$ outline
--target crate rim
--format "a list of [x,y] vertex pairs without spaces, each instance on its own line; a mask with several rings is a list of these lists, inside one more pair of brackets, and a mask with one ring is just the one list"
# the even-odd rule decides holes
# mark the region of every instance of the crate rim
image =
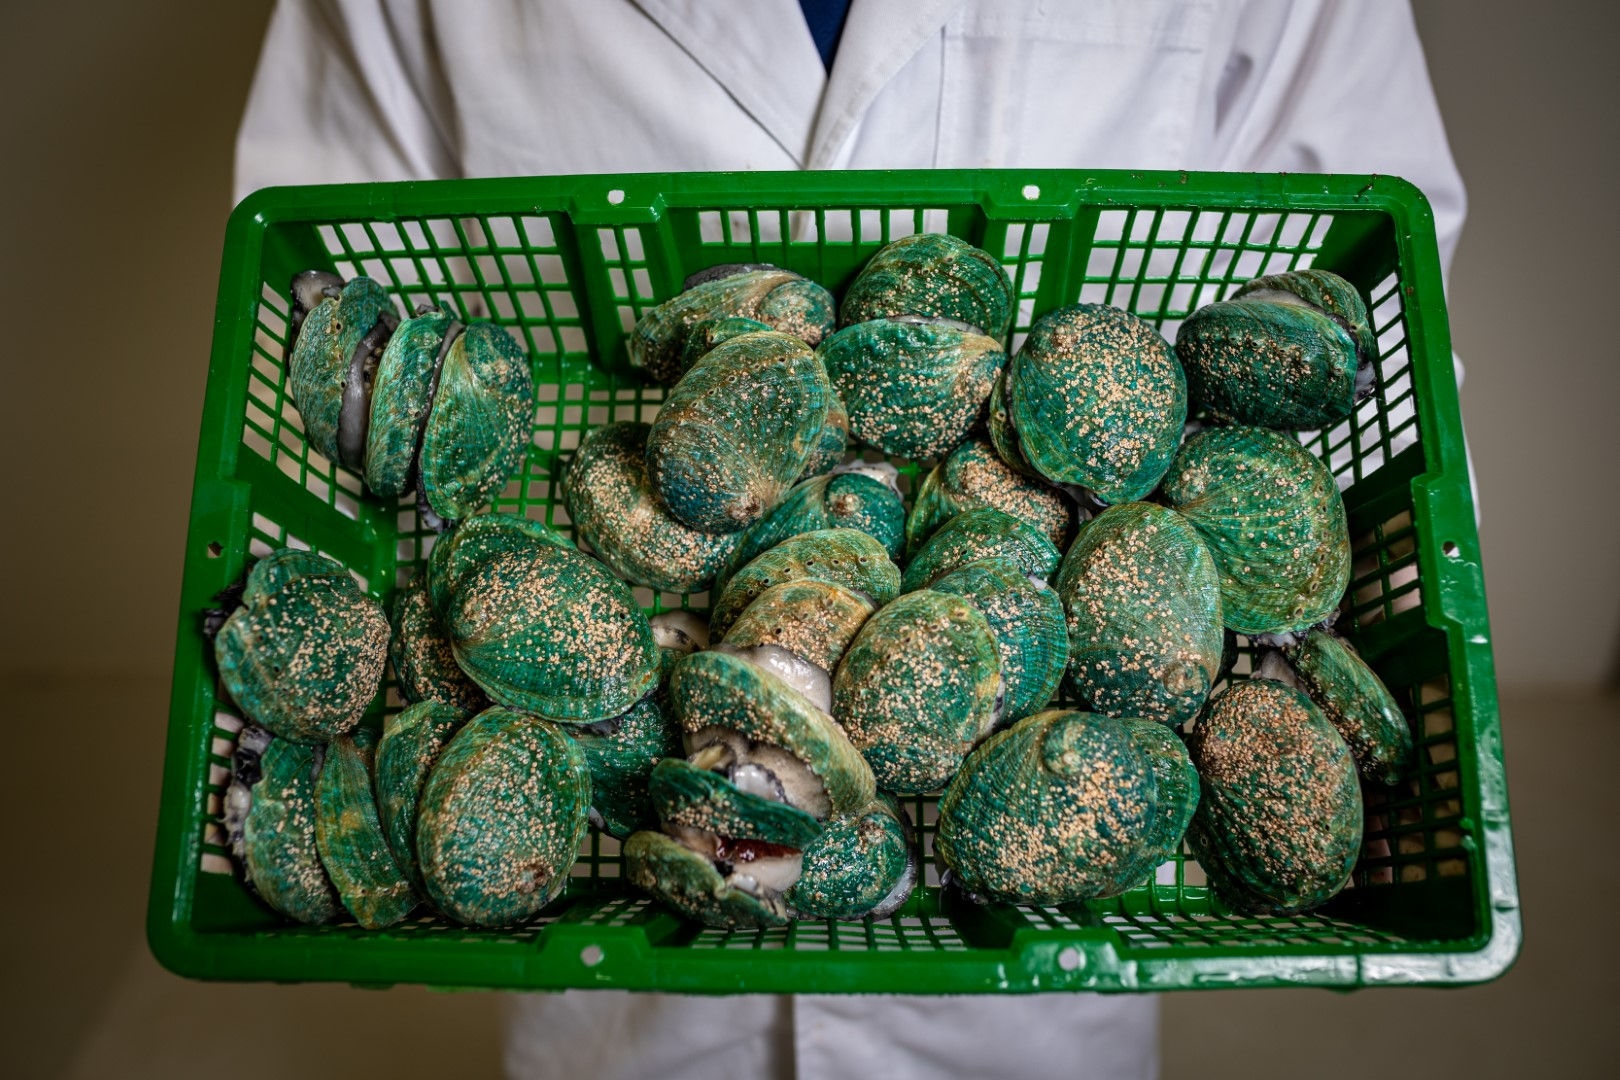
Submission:
[[[211,539],[228,539],[248,495],[247,483],[231,479],[240,445],[228,405],[243,391],[248,372],[231,370],[250,342],[259,298],[258,268],[268,226],[369,218],[459,216],[474,213],[567,213],[576,225],[651,224],[669,209],[821,206],[921,206],[936,202],[978,202],[1023,221],[1059,220],[1085,206],[1129,208],[1140,204],[1264,212],[1378,210],[1392,218],[1407,299],[1416,296],[1425,316],[1409,323],[1409,351],[1427,353],[1427,363],[1412,365],[1419,422],[1427,436],[1443,415],[1460,425],[1432,211],[1421,190],[1402,178],[1385,175],[1108,170],[989,169],[589,174],[276,187],[257,190],[237,204],[227,223],[189,523],[147,926],[148,945],[163,967],[190,978],[295,981],[323,978],[319,949],[294,949],[265,935],[198,932],[190,926],[197,844],[181,819],[205,784],[206,758],[191,724],[208,709],[197,690],[196,665],[209,663],[185,621],[216,592],[221,562],[200,554]],[[477,943],[422,941],[407,958],[384,948],[341,978],[366,986],[401,983],[538,989],[593,986],[706,993],[783,992],[1027,992],[1051,990],[1153,991],[1205,987],[1468,985],[1503,975],[1520,953],[1522,934],[1492,657],[1472,499],[1461,440],[1423,438],[1424,471],[1411,479],[1413,523],[1436,542],[1417,549],[1430,624],[1445,631],[1454,697],[1472,722],[1472,753],[1459,753],[1459,784],[1474,795],[1483,843],[1472,891],[1484,925],[1454,948],[1331,952],[1299,945],[1300,955],[1242,956],[1242,948],[1157,949],[1146,955],[1122,956],[1106,929],[1015,931],[1009,949],[980,957],[971,949],[911,956],[903,952],[778,951],[745,976],[736,976],[734,951],[682,949],[678,964],[666,964],[640,929],[551,922],[535,948],[474,953]],[[598,946],[597,963],[583,960],[586,945]],[[1446,524],[1445,554],[1433,526]]]

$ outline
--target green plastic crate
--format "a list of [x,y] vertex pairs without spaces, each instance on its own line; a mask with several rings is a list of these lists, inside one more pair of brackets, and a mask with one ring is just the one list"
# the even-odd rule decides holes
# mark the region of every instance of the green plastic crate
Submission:
[[[1004,992],[1298,985],[1461,984],[1498,976],[1517,955],[1520,925],[1486,607],[1431,212],[1417,188],[1391,177],[1044,171],[637,175],[362,185],[262,190],[239,205],[228,224],[185,562],[171,711],[148,927],[153,953],[172,970],[194,977],[527,988],[611,987],[701,992]],[[238,718],[219,686],[200,615],[253,557],[283,544],[306,544],[340,559],[385,603],[425,557],[430,543],[409,499],[389,504],[361,494],[360,480],[309,449],[285,389],[282,349],[290,275],[313,266],[390,283],[402,308],[441,300],[508,326],[529,351],[538,391],[531,450],[495,506],[572,530],[557,494],[558,468],[587,429],[617,419],[651,419],[663,394],[627,369],[623,339],[636,318],[699,267],[740,260],[779,263],[839,291],[880,244],[913,231],[951,231],[1001,257],[1020,297],[1011,346],[1041,313],[1078,300],[1116,304],[1157,323],[1171,339],[1178,320],[1258,274],[1314,265],[1343,273],[1365,293],[1380,338],[1380,391],[1334,430],[1301,436],[1343,485],[1356,557],[1343,625],[1390,686],[1415,728],[1417,771],[1392,793],[1368,792],[1366,843],[1350,889],[1312,915],[1254,918],[1223,912],[1187,854],[1159,867],[1155,883],[1107,901],[1052,907],[969,907],[940,894],[931,855],[934,800],[914,800],[928,881],[894,917],[861,923],[805,921],[781,930],[724,932],[684,923],[623,883],[616,841],[591,836],[564,897],[522,929],[476,932],[426,918],[383,932],[285,925],[250,897],[233,876],[217,819]],[[649,612],[705,600],[637,590]],[[400,704],[391,684],[372,709],[370,723]]]

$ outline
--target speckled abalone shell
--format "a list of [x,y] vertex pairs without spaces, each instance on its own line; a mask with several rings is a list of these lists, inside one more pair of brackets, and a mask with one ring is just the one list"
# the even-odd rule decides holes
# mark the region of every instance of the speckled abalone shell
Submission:
[[363,739],[345,736],[330,741],[316,785],[316,840],[321,860],[349,912],[366,929],[380,929],[403,921],[420,902],[408,879],[393,856],[379,818],[373,787],[374,740],[368,731]]
[[1287,435],[1261,427],[1208,428],[1186,441],[1165,478],[1163,490],[1168,503],[1191,521],[1213,556],[1219,576],[1225,625],[1244,635],[1297,631],[1320,621],[1338,606],[1349,579],[1351,557],[1345,510],[1333,477],[1324,464]]
[[816,840],[804,848],[801,877],[783,896],[799,917],[850,920],[885,917],[904,904],[916,882],[917,868],[909,824],[901,807],[892,797],[881,795],[862,812],[832,819]]
[[822,364],[804,342],[783,333],[755,333],[726,340],[704,355],[669,393],[648,435],[647,466],[654,486],[673,516],[694,528],[715,534],[742,530],[780,503],[816,451],[829,408],[830,384]]
[[1152,767],[1126,724],[1117,719],[1073,710],[1049,710],[1031,716],[986,740],[970,755],[940,801],[935,850],[941,865],[949,869],[960,887],[982,899],[1019,904],[1055,904],[1112,896],[1134,885],[1144,862],[1142,847],[1155,821],[1157,793]]
[[[661,686],[618,717],[585,725],[570,725],[564,730],[581,746],[591,777],[593,823],[609,834],[622,840],[637,829],[653,826],[655,818],[648,791],[648,778],[658,761],[684,753],[680,728],[669,709],[666,688]],[[674,662],[666,650],[664,665]]]
[[416,851],[429,898],[445,915],[470,926],[508,926],[528,920],[562,892],[586,830],[591,793],[589,773],[580,747],[557,726],[540,719],[495,706],[471,719],[451,740],[434,767],[421,800]]
[[847,651],[833,682],[833,713],[853,744],[864,754],[881,789],[900,795],[935,792],[947,783],[971,748],[994,728],[1004,689],[996,640],[984,617],[965,599],[925,589],[902,596],[869,619]]
[[720,640],[754,599],[769,588],[792,581],[813,580],[839,585],[868,599],[879,608],[899,595],[900,573],[881,543],[866,533],[853,529],[824,529],[792,536],[757,556],[731,576],[713,603],[710,619],[711,637]]
[[874,777],[865,760],[839,725],[785,683],[736,655],[710,651],[696,653],[677,662],[671,673],[670,696],[673,708],[685,731],[693,734],[711,725],[737,732],[752,740],[779,747],[806,764],[825,786],[833,814],[847,813],[866,805],[875,793]]
[[1058,550],[1065,550],[1074,532],[1078,515],[1075,501],[1062,491],[1041,480],[1019,472],[1003,460],[989,440],[981,436],[962,443],[922,479],[906,522],[906,544],[908,556],[914,555],[942,524],[960,512],[983,507],[998,509],[1041,529]]
[[638,422],[619,422],[595,429],[584,437],[565,475],[567,509],[581,539],[613,572],[630,582],[660,591],[681,593],[707,590],[741,539],[741,533],[717,535],[688,527],[669,513],[650,481],[645,463],[650,425]]
[[674,757],[661,761],[651,772],[648,783],[653,808],[666,833],[680,828],[693,829],[730,838],[745,838],[802,849],[822,833],[823,825],[810,814],[792,805],[743,791],[717,772],[702,769],[683,759]]
[[243,871],[260,897],[274,910],[298,922],[314,924],[336,921],[343,913],[341,899],[321,863],[316,844],[316,776],[325,748],[274,738],[259,758],[259,779],[251,785],[252,801],[244,826]]
[[327,740],[352,730],[377,692],[387,658],[390,627],[379,603],[362,592],[342,564],[311,552],[283,548],[258,561],[248,575],[241,606],[229,616],[214,639],[214,652],[223,684],[248,718],[279,737],[303,741]]
[[1119,308],[1079,303],[1053,311],[1037,321],[1007,368],[1006,405],[1022,456],[1040,474],[1052,482],[1084,486],[1108,504],[1140,499],[1153,490],[1166,470],[1180,440],[1187,415],[1187,392],[1183,372],[1168,344],[1151,324]]
[[365,458],[365,483],[373,493],[387,497],[399,496],[414,483],[416,459],[438,375],[438,363],[446,335],[456,320],[456,314],[443,304],[439,309],[422,313],[400,323],[383,351],[373,386]]
[[838,314],[841,327],[873,319],[909,315],[945,318],[966,323],[999,340],[1005,337],[1011,322],[1013,299],[1011,283],[1000,263],[990,254],[952,235],[923,233],[897,239],[875,253],[846,291]]
[[916,459],[937,459],[962,441],[982,416],[993,383],[1007,359],[998,340],[948,322],[909,318],[883,318],[851,325],[826,338],[817,352],[847,406],[850,432],[856,439],[890,454]]
[[489,322],[472,322],[451,345],[440,371],[437,391],[423,433],[418,465],[421,491],[434,512],[447,521],[459,521],[475,512],[501,490],[507,478],[519,468],[529,443],[534,399],[529,363],[522,349],[504,328]]
[[429,595],[426,571],[419,571],[396,597],[390,647],[390,659],[402,695],[410,702],[438,701],[470,715],[491,704],[483,691],[458,665],[447,633]]
[[304,422],[305,433],[311,447],[332,462],[339,462],[338,427],[353,353],[383,314],[396,314],[391,298],[380,284],[366,277],[357,277],[344,284],[340,297],[325,299],[308,312],[292,349],[287,368],[288,391]]
[[682,374],[711,349],[723,341],[746,334],[774,330],[771,326],[758,320],[739,316],[704,319],[691,325],[687,332],[680,360],[680,373]]
[[833,583],[810,578],[773,585],[760,593],[736,619],[725,635],[725,644],[745,649],[764,644],[778,646],[830,672],[834,671],[847,648],[865,621],[878,609],[871,599]]
[[842,463],[850,444],[850,418],[846,402],[835,384],[829,380],[829,404],[826,418],[801,477],[805,479],[830,471]]
[[432,767],[453,735],[464,725],[471,713],[432,701],[415,704],[387,718],[375,753],[374,782],[378,819],[394,859],[419,895],[423,889],[415,843],[420,799]]
[[650,691],[658,681],[661,659],[646,617],[626,584],[613,577],[599,562],[578,552],[546,542],[532,541],[481,561],[461,575],[443,619],[458,663],[495,702],[558,720],[586,723],[619,715]]
[[1150,879],[1157,867],[1170,859],[1178,851],[1197,808],[1200,796],[1200,786],[1197,772],[1180,737],[1174,729],[1158,721],[1124,716],[1122,720],[1146,757],[1154,774],[1156,797],[1153,824],[1143,839],[1140,872],[1133,875],[1133,884]]
[[1305,912],[1325,902],[1345,886],[1362,844],[1363,803],[1352,753],[1334,728],[1303,693],[1276,682],[1252,679],[1236,682],[1214,698],[1188,737],[1188,750],[1201,779],[1202,797],[1188,833],[1189,846],[1222,900],[1231,910],[1254,914]]
[[452,532],[438,536],[430,553],[426,569],[427,585],[432,604],[442,617],[448,612],[451,598],[464,575],[481,563],[503,552],[526,550],[536,544],[548,544],[573,550],[574,544],[563,535],[542,522],[512,514],[486,511],[464,520]]
[[739,317],[751,319],[814,346],[833,328],[835,313],[834,299],[824,288],[791,272],[772,267],[749,268],[701,282],[645,313],[625,340],[631,365],[645,369],[658,383],[673,384],[685,374],[688,338],[695,326],[706,321]]
[[747,530],[725,569],[716,579],[716,589],[723,591],[732,574],[765,551],[790,538],[806,533],[837,528],[859,530],[878,540],[893,561],[900,557],[906,511],[899,492],[879,479],[857,472],[836,472],[799,482],[776,508]]
[[1356,401],[1358,369],[1376,355],[1376,346],[1362,299],[1348,282],[1326,271],[1305,271],[1260,278],[1245,284],[1231,299],[1195,310],[1178,330],[1175,349],[1186,373],[1191,399],[1238,423],[1288,429],[1313,429],[1331,425],[1350,415]]
[[1044,708],[1054,697],[1068,661],[1068,643],[1063,606],[1055,589],[1032,582],[1015,564],[1005,558],[991,558],[963,565],[930,584],[931,590],[961,597],[974,605],[985,618],[996,642],[1005,689],[1001,723],[1010,723]]
[[1061,555],[1042,530],[997,509],[985,507],[963,512],[950,519],[934,533],[906,566],[902,579],[902,591],[909,592],[926,587],[951,570],[981,559],[999,557],[1008,559],[1026,574],[1049,580],[1060,565]]
[[623,847],[625,874],[634,885],[650,893],[686,917],[707,926],[719,928],[750,928],[788,925],[792,917],[781,896],[759,897],[729,884],[710,859],[660,832],[644,831],[633,834]]
[[1174,511],[1147,502],[1112,506],[1083,527],[1065,557],[1055,582],[1067,616],[1070,677],[1077,695],[1094,711],[1113,716],[1135,716],[1177,725],[1191,719],[1204,704],[1221,670],[1224,640],[1219,579],[1213,559],[1191,522]]
[[1402,712],[1382,680],[1344,640],[1326,631],[1313,629],[1296,645],[1284,650],[1304,691],[1346,741],[1364,778],[1387,785],[1394,785],[1413,756],[1412,732]]

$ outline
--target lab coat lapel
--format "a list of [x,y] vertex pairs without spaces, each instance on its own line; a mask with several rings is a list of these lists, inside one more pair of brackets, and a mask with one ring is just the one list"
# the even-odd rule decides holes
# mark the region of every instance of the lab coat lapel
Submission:
[[842,34],[814,130],[807,168],[834,168],[838,154],[860,120],[882,89],[948,21],[963,0],[927,0],[905,3],[895,0],[853,0]]
[[771,135],[798,164],[804,166],[826,76],[797,0],[634,0],[635,4],[729,92],[735,101]]

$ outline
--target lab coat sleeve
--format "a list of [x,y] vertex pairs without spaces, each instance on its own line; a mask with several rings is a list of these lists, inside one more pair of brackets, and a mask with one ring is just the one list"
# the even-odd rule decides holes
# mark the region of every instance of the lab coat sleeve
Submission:
[[1347,0],[1250,0],[1239,14],[1234,41],[1217,96],[1216,135],[1220,168],[1241,171],[1382,173],[1401,176],[1421,188],[1432,204],[1443,267],[1449,267],[1466,212],[1463,184],[1451,155],[1410,6],[1405,0],[1354,2]]
[[237,140],[234,191],[236,200],[261,187],[275,185],[455,177],[460,173],[449,91],[443,79],[432,77],[437,61],[431,14],[424,0],[340,2],[336,0],[279,0],[271,19]]

